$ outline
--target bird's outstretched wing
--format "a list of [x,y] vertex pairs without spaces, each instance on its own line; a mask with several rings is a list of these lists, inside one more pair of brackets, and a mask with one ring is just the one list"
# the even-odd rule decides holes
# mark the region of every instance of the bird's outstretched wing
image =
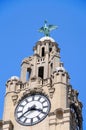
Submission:
[[37,31],[41,32],[44,32],[44,27],[42,27]]
[[53,25],[48,25],[48,27],[50,31],[58,28],[56,27],[58,26]]

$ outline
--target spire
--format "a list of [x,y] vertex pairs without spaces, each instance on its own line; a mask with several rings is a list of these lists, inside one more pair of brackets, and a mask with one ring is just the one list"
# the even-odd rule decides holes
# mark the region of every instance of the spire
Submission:
[[41,32],[45,34],[45,36],[50,36],[50,31],[57,29],[57,26],[53,25],[47,25],[47,21],[45,19],[44,23],[44,27],[43,25],[39,30],[39,32]]

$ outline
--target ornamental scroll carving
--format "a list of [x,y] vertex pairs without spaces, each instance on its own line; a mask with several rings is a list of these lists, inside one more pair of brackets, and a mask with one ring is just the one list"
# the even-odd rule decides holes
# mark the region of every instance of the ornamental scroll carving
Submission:
[[[82,115],[82,104],[78,99],[78,94],[79,94],[76,90],[72,89],[72,86],[71,85],[67,86],[69,87],[68,96],[69,105],[72,113],[73,113],[77,115],[75,116],[77,121],[76,123],[77,127],[78,130],[82,130],[82,120],[83,122]],[[71,124],[74,126],[73,124],[75,123]],[[73,115],[74,114],[72,114],[72,115]]]

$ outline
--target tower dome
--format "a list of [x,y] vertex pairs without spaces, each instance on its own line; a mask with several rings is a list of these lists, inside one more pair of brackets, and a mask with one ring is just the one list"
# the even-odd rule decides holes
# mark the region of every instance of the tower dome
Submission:
[[9,79],[14,80],[19,80],[19,77],[17,76],[11,76],[11,78]]
[[66,71],[62,62],[61,61],[60,66],[56,67],[56,71],[59,72],[59,71],[66,72]]
[[55,42],[55,41],[52,37],[46,36],[42,37],[39,41],[43,41],[42,42],[46,40],[50,40],[51,42]]
[[56,71],[58,72],[61,71],[66,72],[65,68],[62,66],[60,67],[56,67]]

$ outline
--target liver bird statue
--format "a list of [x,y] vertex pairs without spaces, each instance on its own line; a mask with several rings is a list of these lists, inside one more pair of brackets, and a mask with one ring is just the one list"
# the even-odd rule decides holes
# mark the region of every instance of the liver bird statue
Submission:
[[43,27],[42,27],[37,31],[44,33],[46,37],[47,36],[50,36],[50,31],[57,29],[57,26],[53,25],[47,25],[47,21],[45,19],[44,23],[45,23]]

